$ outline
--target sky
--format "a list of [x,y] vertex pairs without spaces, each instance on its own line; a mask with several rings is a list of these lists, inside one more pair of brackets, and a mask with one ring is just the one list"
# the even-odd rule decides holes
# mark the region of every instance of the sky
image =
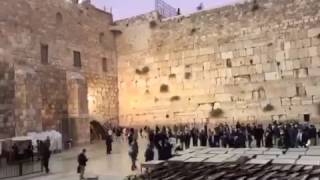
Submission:
[[[108,12],[109,10],[110,12],[110,8],[112,8],[112,14],[114,15],[114,19],[116,20],[134,16],[146,13],[151,11],[154,10],[155,5],[154,0],[91,0],[92,3],[98,8],[104,9],[104,6]],[[196,11],[196,7],[201,3],[203,3],[205,9],[211,9],[209,8],[219,7],[230,4],[235,4],[236,2],[240,2],[243,0],[165,0],[166,2],[176,8],[180,8],[181,9],[181,13],[184,14],[191,13]]]

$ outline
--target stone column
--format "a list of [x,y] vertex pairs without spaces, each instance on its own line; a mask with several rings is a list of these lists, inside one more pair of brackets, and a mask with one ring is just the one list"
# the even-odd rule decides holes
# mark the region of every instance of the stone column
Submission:
[[68,72],[67,75],[68,97],[68,103],[69,121],[69,125],[70,135],[73,140],[74,143],[79,144],[88,143],[90,140],[90,123],[88,115],[88,104],[87,95],[88,93],[87,82],[84,76],[83,76],[79,73],[72,72]]

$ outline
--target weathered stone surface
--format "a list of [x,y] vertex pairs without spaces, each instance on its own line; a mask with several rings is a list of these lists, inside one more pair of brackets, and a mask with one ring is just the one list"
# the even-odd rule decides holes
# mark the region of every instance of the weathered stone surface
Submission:
[[[319,4],[311,0],[302,2],[286,0],[282,1],[266,0],[258,2],[260,9],[254,12],[250,11],[250,2],[243,5],[229,6],[197,13],[181,18],[160,19],[156,13],[152,13],[119,21],[115,24],[125,27],[123,33],[116,38],[119,64],[125,64],[119,72],[119,81],[124,85],[119,89],[120,117],[120,123],[124,125],[165,124],[176,122],[190,122],[190,120],[208,117],[210,109],[201,111],[196,111],[198,104],[211,104],[215,102],[223,104],[224,115],[218,118],[211,118],[210,122],[214,124],[221,121],[233,123],[239,120],[246,122],[251,120],[260,123],[268,123],[265,120],[280,116],[302,120],[302,114],[310,114],[313,123],[318,124],[315,120],[319,118],[316,108],[312,108],[318,100],[319,91],[315,91],[319,86],[318,82],[320,78],[318,69],[320,65],[319,54],[319,24],[320,18],[318,12]],[[162,94],[157,91],[151,91],[147,94],[142,93],[147,89],[152,88],[158,89],[161,84],[167,82],[168,75],[160,73],[164,63],[178,78],[170,80],[170,87],[171,91],[167,94]],[[166,96],[173,96],[179,95],[185,99],[196,99],[197,95],[202,97],[200,101],[178,101],[174,103],[164,100]],[[141,66],[150,66],[150,73],[143,76],[136,76],[134,70]],[[268,112],[263,111],[263,106],[258,107],[254,104],[266,104],[262,102],[274,103],[275,110]],[[148,79],[153,84],[143,84],[139,87],[131,83],[141,79]],[[157,26],[151,29],[147,26],[151,20],[157,21]],[[259,97],[258,90],[261,86],[264,90],[264,96]],[[162,99],[161,103],[147,100],[155,98]],[[193,75],[189,79],[184,78],[185,72]],[[198,62],[199,56],[208,55],[202,60]],[[199,81],[203,82],[207,86],[199,86]],[[192,27],[196,29],[195,33],[190,33]],[[166,114],[172,114],[171,118],[166,118]],[[148,63],[144,63],[143,59],[149,59]],[[275,19],[275,14],[279,14],[279,18]],[[186,114],[182,117],[178,117],[178,114]],[[170,54],[183,54],[178,56]]]
[[[77,143],[89,142],[90,133],[90,120],[97,120],[103,123],[107,122],[118,123],[118,111],[117,68],[114,35],[109,29],[113,22],[111,14],[97,9],[90,5],[72,3],[60,0],[31,0],[25,1],[14,0],[10,1],[0,1],[0,124],[0,138],[26,134],[31,131],[41,131],[54,129],[60,131],[63,135],[64,140],[71,138]],[[80,52],[81,67],[75,67],[74,58],[74,51]],[[48,48],[47,59],[41,50],[44,44]]]

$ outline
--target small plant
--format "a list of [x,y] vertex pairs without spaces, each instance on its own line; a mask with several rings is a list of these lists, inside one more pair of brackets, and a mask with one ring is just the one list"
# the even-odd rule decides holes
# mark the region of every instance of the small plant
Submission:
[[320,39],[320,32],[317,36],[318,39]]
[[194,35],[192,34],[196,33],[197,29],[196,28],[192,28],[190,31],[190,35]]
[[170,117],[169,114],[166,114],[166,118],[168,119]]
[[192,76],[193,75],[189,72],[186,72],[185,75],[185,79],[190,79]]
[[161,93],[165,93],[169,91],[169,86],[165,84],[162,84],[160,87],[160,91]]
[[221,117],[223,114],[224,113],[222,109],[218,108],[216,109],[212,109],[210,112],[210,117]]
[[169,77],[169,79],[173,79],[176,78],[176,74],[170,74]]
[[155,96],[154,101],[155,103],[159,101],[160,100],[156,97]]
[[136,69],[136,74],[141,75],[149,74],[147,73],[150,71],[149,67],[146,66],[141,69]]
[[147,88],[147,90],[145,90],[145,94],[150,94],[150,92]]
[[154,20],[152,20],[152,22],[151,20],[149,24],[150,28],[155,28],[157,26],[157,22]]
[[266,45],[269,47],[273,46],[273,43],[271,42]]
[[228,58],[226,62],[226,64],[228,68],[232,67],[232,64],[231,59]]
[[180,100],[180,96],[174,96],[170,98],[170,100],[171,102],[178,101]]
[[267,104],[263,109],[264,113],[265,112],[273,111],[274,110],[274,106],[271,104]]
[[253,12],[258,10],[260,8],[258,2],[257,4],[257,0],[254,0],[253,3],[252,9],[251,9]]

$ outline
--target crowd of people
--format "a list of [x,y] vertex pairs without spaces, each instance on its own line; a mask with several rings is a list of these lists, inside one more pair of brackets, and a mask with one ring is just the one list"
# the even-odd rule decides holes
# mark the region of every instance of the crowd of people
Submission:
[[[263,147],[272,148],[274,147],[287,149],[288,148],[294,148],[312,146],[317,145],[317,137],[320,137],[320,130],[319,133],[313,124],[306,123],[302,124],[297,122],[287,123],[277,123],[276,121],[264,127],[262,124],[242,124],[238,122],[235,126],[231,126],[226,123],[224,124],[219,124],[211,128],[205,125],[200,129],[195,127],[191,127],[187,125],[176,125],[172,127],[162,127],[161,130],[158,126],[154,130],[148,127],[143,128],[148,133],[149,142],[150,142],[145,154],[146,161],[153,160],[152,148],[156,148],[157,150],[159,159],[164,160],[170,158],[173,152],[179,150],[187,149],[191,146],[227,147],[232,148],[242,148]],[[142,132],[140,137],[143,137]]]
[[202,128],[190,125],[183,125],[165,126],[161,127],[157,126],[153,129],[147,126],[143,128],[136,130],[132,128],[123,128],[119,127],[113,128],[109,128],[106,139],[107,150],[107,154],[111,154],[112,141],[113,143],[112,136],[118,141],[125,139],[128,141],[129,147],[129,152],[132,162],[132,170],[136,170],[136,163],[138,152],[138,144],[137,140],[139,136],[142,138],[147,138],[149,142],[145,154],[145,160],[148,161],[154,160],[154,153],[157,152],[159,160],[166,160],[172,157],[175,152],[190,148],[192,146],[199,146],[239,148],[265,147],[270,148],[274,147],[287,149],[317,145],[317,138],[320,134],[314,125],[306,122],[302,124],[297,122],[285,123],[279,123],[275,121],[274,122],[265,126],[256,123],[246,124],[238,122],[233,126],[227,124],[227,123],[211,126],[206,124],[200,127]]

